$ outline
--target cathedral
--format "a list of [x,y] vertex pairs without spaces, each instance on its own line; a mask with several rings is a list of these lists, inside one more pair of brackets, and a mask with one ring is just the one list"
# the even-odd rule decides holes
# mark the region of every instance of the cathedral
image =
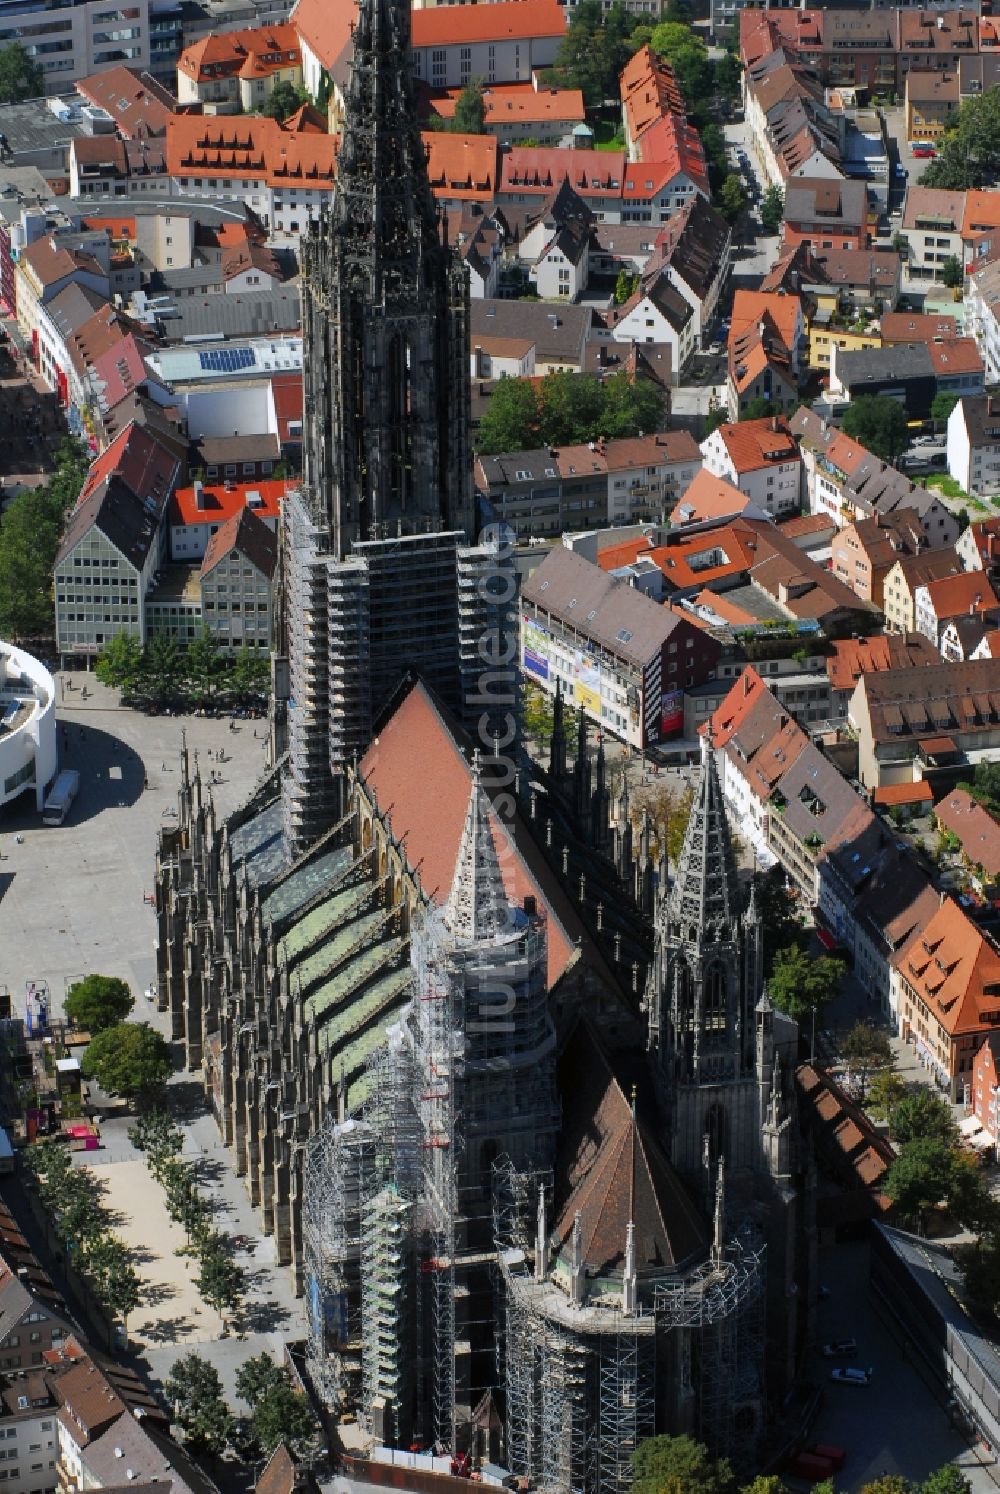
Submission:
[[796,1028],[768,1002],[757,899],[738,875],[709,737],[677,864],[579,713],[574,731],[558,695],[545,760],[530,756],[518,733],[513,559],[501,536],[475,533],[468,446],[467,285],[429,192],[409,77],[407,0],[361,0],[334,206],[304,248],[306,347],[305,478],[285,507],[282,538],[283,635],[274,661],[272,766],[237,812],[220,820],[196,760],[183,753],[177,824],[163,828],[157,853],[158,995],[190,1070],[200,1075],[223,1139],[307,1310],[307,1367],[316,1395],[375,1448],[422,1449],[423,1465],[587,1494],[629,1489],[633,1448],[656,1432],[690,1432],[752,1474],[774,1412],[794,1380],[809,1329],[809,1284],[813,1278],[812,1169],[795,1108]]

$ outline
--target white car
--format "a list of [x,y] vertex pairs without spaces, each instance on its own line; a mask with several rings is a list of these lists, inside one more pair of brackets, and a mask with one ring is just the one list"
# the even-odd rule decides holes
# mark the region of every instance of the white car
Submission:
[[873,1373],[873,1368],[859,1369],[851,1367],[835,1368],[831,1373],[831,1380],[837,1383],[861,1387],[866,1387],[870,1384]]

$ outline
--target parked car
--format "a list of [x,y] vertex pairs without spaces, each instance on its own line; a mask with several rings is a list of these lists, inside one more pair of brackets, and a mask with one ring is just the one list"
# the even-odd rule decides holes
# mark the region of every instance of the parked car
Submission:
[[822,1346],[822,1353],[824,1357],[831,1358],[851,1357],[857,1354],[858,1350],[857,1341],[853,1338],[844,1340],[828,1342]]
[[873,1368],[861,1369],[850,1367],[842,1367],[832,1370],[831,1375],[831,1380],[837,1383],[861,1387],[866,1387],[870,1384],[873,1373]]
[[913,152],[914,157],[923,159],[936,157],[937,153],[933,146],[928,145],[926,146],[918,146],[914,147]]

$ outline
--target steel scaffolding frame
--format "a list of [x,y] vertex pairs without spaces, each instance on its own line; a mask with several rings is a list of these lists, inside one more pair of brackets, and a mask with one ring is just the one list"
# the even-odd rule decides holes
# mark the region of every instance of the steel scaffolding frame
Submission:
[[422,1210],[427,1254],[422,1270],[430,1289],[429,1358],[433,1444],[438,1451],[454,1455],[457,1449],[455,1352],[456,1338],[456,1221],[458,1213],[457,1168],[462,1142],[455,1100],[456,1067],[461,1063],[462,1037],[457,1029],[456,990],[461,994],[461,982],[447,955],[438,912],[428,913],[422,936],[414,941],[415,989],[412,1030],[414,1042],[413,1066],[422,1141]]
[[632,1485],[633,1472],[630,1459],[638,1444],[654,1432],[655,1333],[640,1340],[638,1316],[628,1317],[616,1311],[612,1354],[602,1354],[599,1372],[599,1412],[596,1453],[596,1480],[598,1489],[613,1494],[628,1490]]
[[312,1378],[326,1402],[333,1407],[354,1404],[360,1389],[361,1346],[360,1260],[363,1209],[375,1187],[375,1140],[369,1128],[361,1123],[338,1124],[331,1115],[309,1142],[306,1150],[302,1220],[308,1300],[308,1356]]

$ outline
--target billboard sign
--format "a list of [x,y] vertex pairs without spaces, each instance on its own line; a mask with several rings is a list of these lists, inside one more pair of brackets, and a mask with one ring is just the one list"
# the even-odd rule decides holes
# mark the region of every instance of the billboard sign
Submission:
[[684,696],[682,691],[678,690],[661,692],[660,729],[661,737],[679,735],[683,732],[684,712]]
[[551,639],[549,634],[537,624],[522,617],[522,652],[524,669],[541,681],[547,682],[550,676],[549,653]]

